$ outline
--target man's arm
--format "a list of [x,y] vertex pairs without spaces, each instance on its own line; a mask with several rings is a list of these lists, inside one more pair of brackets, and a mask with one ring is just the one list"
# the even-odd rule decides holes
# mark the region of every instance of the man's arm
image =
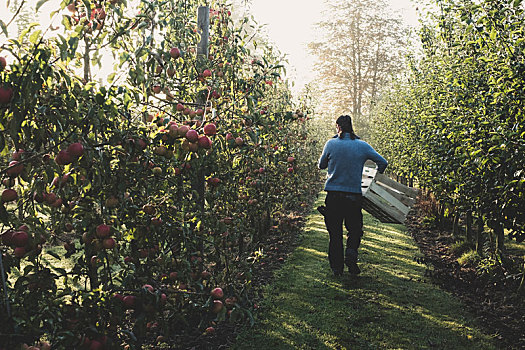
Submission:
[[372,146],[370,146],[368,157],[370,159],[376,163],[378,172],[382,174],[385,170],[387,168],[388,164],[387,160],[384,158],[374,150]]
[[321,169],[326,169],[328,166],[329,155],[328,150],[328,143],[326,143],[324,147],[323,152],[318,162],[318,168]]

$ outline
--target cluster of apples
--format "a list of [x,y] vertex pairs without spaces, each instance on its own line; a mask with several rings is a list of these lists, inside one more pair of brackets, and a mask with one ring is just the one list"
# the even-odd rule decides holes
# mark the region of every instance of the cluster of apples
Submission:
[[[12,153],[12,159],[9,164],[6,170],[6,174],[8,175],[9,179],[4,179],[3,183],[6,187],[10,187],[14,185],[14,179],[22,173],[24,169],[24,165],[21,161],[22,155],[26,152],[22,149],[19,150]],[[10,188],[3,189],[1,196],[2,203],[14,201],[18,198],[18,194],[15,190]]]
[[84,154],[84,148],[83,143],[77,142],[71,144],[64,150],[59,151],[55,158],[55,162],[59,165],[66,165],[70,164],[75,161],[79,158]]
[[[195,152],[199,150],[199,148],[205,149],[209,149],[213,146],[210,137],[216,135],[217,131],[216,125],[213,123],[204,124],[203,131],[204,135],[200,135],[197,130],[191,128],[187,125],[178,125],[175,121],[170,121],[167,126],[167,129],[161,130],[161,132],[165,132],[170,138],[184,138],[181,146],[183,150]],[[166,146],[161,145],[155,148],[154,153],[163,156],[170,156],[172,155]]]
[[24,257],[27,253],[34,250],[38,253],[41,252],[42,248],[43,241],[36,245],[29,233],[29,227],[26,225],[22,225],[16,230],[9,230],[5,232],[1,235],[1,240],[4,245],[14,248],[13,252],[14,256],[20,258]]

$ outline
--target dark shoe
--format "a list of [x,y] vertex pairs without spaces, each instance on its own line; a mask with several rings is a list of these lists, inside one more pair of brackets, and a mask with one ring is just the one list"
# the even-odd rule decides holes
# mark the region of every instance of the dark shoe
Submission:
[[348,264],[347,264],[349,272],[352,275],[357,275],[361,273],[361,271],[357,264],[358,263],[350,263]]
[[334,276],[337,277],[342,276],[343,272],[343,269],[332,269]]
[[317,209],[319,212],[320,213],[324,216],[326,216],[326,207],[324,206],[320,206],[318,207],[317,208]]

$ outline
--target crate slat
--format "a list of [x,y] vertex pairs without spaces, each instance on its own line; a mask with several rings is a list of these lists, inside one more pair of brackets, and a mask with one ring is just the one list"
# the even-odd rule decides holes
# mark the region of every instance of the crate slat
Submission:
[[386,223],[404,223],[407,215],[416,200],[418,190],[401,184],[389,178],[382,174],[377,173],[377,170],[366,165],[363,170],[362,180],[363,208],[380,221]]

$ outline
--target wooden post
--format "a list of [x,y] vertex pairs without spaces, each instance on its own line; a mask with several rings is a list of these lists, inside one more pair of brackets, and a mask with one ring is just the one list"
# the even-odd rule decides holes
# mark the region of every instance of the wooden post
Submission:
[[207,58],[208,57],[209,41],[209,6],[200,6],[198,9],[198,25],[199,31],[201,35],[201,39],[197,47],[197,55],[203,55]]
[[[209,38],[209,29],[210,25],[209,16],[209,6],[200,6],[198,9],[198,27],[201,35],[201,39],[197,47],[197,60],[200,64],[197,66],[203,66],[208,58]],[[197,202],[200,210],[204,213],[205,199],[205,170],[202,165],[198,170],[192,187],[197,192],[199,197]],[[202,105],[204,110],[206,109],[206,102],[207,90],[197,93],[197,104]]]

